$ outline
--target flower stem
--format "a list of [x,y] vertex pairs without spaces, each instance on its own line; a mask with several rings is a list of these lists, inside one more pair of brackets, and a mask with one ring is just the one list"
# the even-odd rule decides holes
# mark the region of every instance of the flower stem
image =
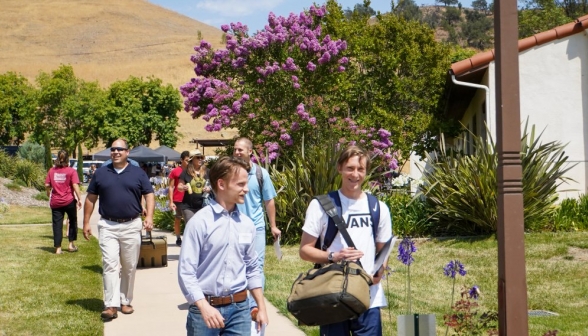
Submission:
[[408,314],[410,315],[412,311],[411,306],[411,295],[410,276],[410,265],[408,265],[407,276],[407,294],[408,310]]
[[[451,300],[450,309],[453,309],[454,296],[455,290],[455,286],[456,280],[454,276],[453,279],[453,284],[452,289]],[[447,324],[445,336],[449,335],[448,334],[448,330],[449,326]]]

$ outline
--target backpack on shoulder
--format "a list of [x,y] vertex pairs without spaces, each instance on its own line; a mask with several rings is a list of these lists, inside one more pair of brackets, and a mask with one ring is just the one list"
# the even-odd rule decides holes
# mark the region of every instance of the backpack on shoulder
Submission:
[[[287,300],[287,310],[296,317],[300,324],[312,326],[336,323],[356,318],[370,307],[370,287],[372,283],[371,277],[364,270],[359,263],[350,261],[339,261],[341,262],[327,264],[322,266],[318,265],[304,273],[301,273],[292,285],[291,293]],[[319,202],[329,217],[329,221],[323,244],[318,238],[316,247],[326,251],[339,230],[349,247],[356,247],[347,231],[346,226],[341,216],[341,204],[338,193],[335,191],[328,194],[315,197]],[[368,201],[370,205],[370,212],[374,229],[374,240],[379,220],[379,204],[374,196],[368,194]],[[371,203],[375,200],[375,206]]]

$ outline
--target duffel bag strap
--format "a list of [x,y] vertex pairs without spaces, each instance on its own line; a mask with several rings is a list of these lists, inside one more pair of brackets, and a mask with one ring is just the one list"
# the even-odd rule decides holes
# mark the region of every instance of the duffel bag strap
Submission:
[[328,216],[332,218],[337,228],[341,234],[348,246],[348,247],[356,248],[349,234],[346,229],[346,225],[343,219],[337,210],[331,199],[328,195],[320,195],[315,197],[319,202]]

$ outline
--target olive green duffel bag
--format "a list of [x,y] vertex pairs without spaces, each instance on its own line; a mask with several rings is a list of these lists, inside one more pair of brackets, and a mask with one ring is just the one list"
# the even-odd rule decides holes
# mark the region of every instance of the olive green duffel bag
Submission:
[[291,293],[287,301],[287,309],[298,319],[299,323],[310,326],[323,325],[340,322],[351,319],[356,318],[370,307],[370,286],[372,282],[371,278],[357,262],[342,261],[325,265],[320,268],[314,268],[299,275],[292,286]]

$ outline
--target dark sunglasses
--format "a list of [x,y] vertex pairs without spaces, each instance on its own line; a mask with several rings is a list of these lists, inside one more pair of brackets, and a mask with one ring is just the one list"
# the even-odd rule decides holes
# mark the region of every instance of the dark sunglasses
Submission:
[[122,152],[128,150],[128,148],[118,147],[111,147],[110,150],[112,152],[119,151],[117,152]]
[[199,159],[204,159],[204,156],[195,156],[192,158]]

